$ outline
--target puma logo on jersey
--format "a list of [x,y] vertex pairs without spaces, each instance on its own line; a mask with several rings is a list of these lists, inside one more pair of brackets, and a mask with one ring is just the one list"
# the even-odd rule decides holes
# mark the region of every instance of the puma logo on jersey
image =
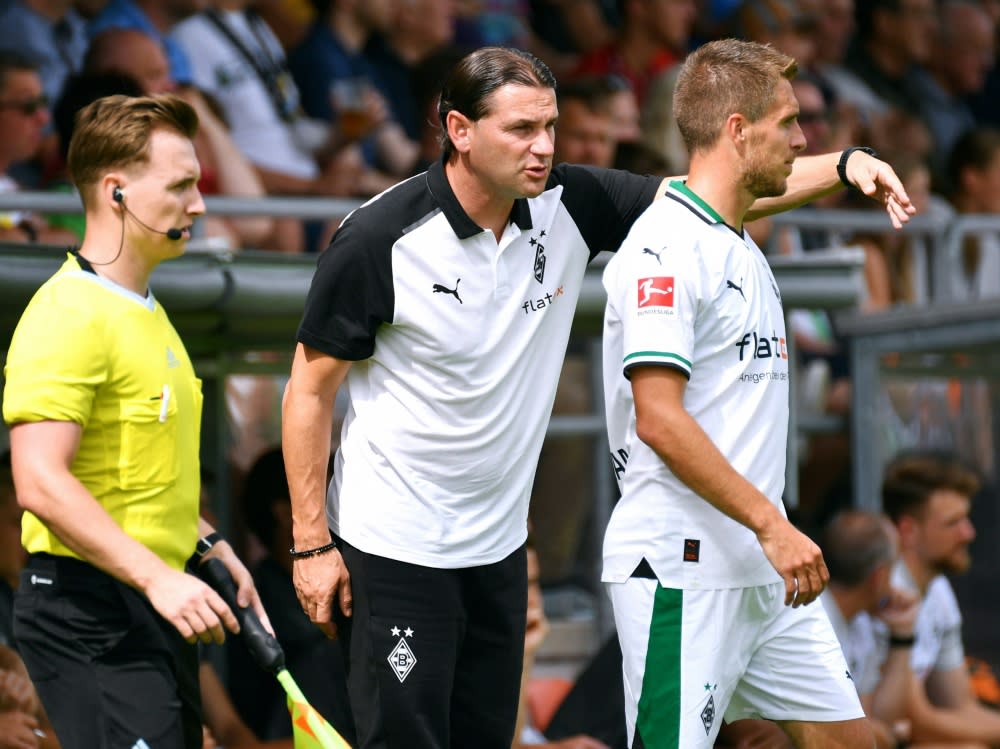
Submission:
[[661,265],[660,253],[663,251],[657,252],[649,248],[643,248],[642,254],[647,254],[652,256],[656,258],[658,265]]
[[447,288],[447,287],[437,283],[433,284],[432,291],[434,293],[446,293],[453,296],[458,300],[460,304],[464,304],[458,293],[458,285],[461,279],[460,278],[456,280],[456,285],[454,289]]
[[[737,285],[732,281],[727,279],[727,288],[737,291],[740,295],[746,302],[746,298],[741,285]],[[741,280],[742,283],[742,277]]]

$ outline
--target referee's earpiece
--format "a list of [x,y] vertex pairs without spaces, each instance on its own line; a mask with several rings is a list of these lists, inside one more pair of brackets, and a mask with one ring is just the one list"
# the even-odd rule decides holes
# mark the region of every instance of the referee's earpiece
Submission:
[[124,201],[124,194],[119,186],[114,186],[112,196],[114,201],[121,203]]

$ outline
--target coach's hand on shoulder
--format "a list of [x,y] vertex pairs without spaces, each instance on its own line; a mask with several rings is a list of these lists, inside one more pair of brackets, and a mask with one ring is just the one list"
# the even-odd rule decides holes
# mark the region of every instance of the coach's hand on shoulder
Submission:
[[785,518],[779,516],[756,534],[767,558],[782,577],[786,588],[785,604],[794,606],[807,605],[816,599],[824,589],[829,579],[829,574],[819,548],[811,539],[796,528]]
[[174,626],[188,642],[221,643],[225,640],[225,628],[236,634],[241,630],[234,614],[219,595],[206,584],[194,576],[170,568],[166,573],[156,576],[144,591],[156,611]]
[[352,597],[349,573],[338,549],[332,549],[326,552],[312,556],[293,559],[293,581],[297,596],[304,611],[311,621],[319,627],[329,639],[334,639],[337,634],[337,628],[333,616],[334,600],[338,603],[344,616],[352,616]]

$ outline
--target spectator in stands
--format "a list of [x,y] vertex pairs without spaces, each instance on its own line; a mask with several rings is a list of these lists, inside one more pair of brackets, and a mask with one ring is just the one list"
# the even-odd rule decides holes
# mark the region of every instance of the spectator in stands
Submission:
[[384,38],[376,38],[366,49],[374,71],[373,81],[391,107],[392,118],[400,125],[410,141],[419,143],[424,128],[425,110],[419,100],[415,78],[419,66],[451,43],[454,35],[454,0],[397,0],[395,21],[388,28]]
[[811,66],[815,57],[814,31],[818,19],[801,5],[801,0],[745,0],[735,12],[731,30],[734,36],[747,40],[767,44],[796,59],[802,68],[808,70]]
[[646,103],[641,109],[640,119],[641,135],[641,142],[656,152],[668,165],[670,174],[681,174],[687,171],[689,157],[673,114],[673,95],[680,66],[674,65],[660,73],[651,81]]
[[617,37],[613,42],[582,57],[573,75],[600,75],[615,74],[623,77],[630,82],[640,108],[645,107],[651,81],[660,73],[672,67],[686,55],[697,11],[695,0],[622,0],[622,25]]
[[[19,54],[12,52],[0,52],[0,193],[18,191],[20,186],[10,173],[11,168],[32,158],[37,154],[45,128],[50,124],[50,109],[35,63]],[[77,238],[71,232],[50,226],[44,218],[30,211],[0,211],[0,240],[20,242],[41,242],[55,244],[73,244]]]
[[[976,128],[960,137],[951,152],[946,173],[951,203],[959,214],[1000,214],[1000,130],[989,128]],[[949,269],[949,277],[940,279],[950,298],[965,299],[976,299],[1000,294],[1000,238],[994,230],[967,236],[955,267]]]
[[[138,29],[116,27],[107,29],[94,37],[85,62],[86,72],[112,72],[126,75],[134,79],[147,95],[176,92],[195,109],[199,118],[199,129],[194,141],[202,173],[199,188],[204,195],[218,194],[247,198],[261,197],[266,194],[262,182],[249,162],[238,149],[224,124],[197,90],[189,86],[180,88],[172,77],[162,45],[147,33]],[[231,248],[269,248],[275,246],[275,225],[270,218],[258,216],[231,218],[210,215],[202,218],[206,236],[223,238]],[[289,250],[294,248],[278,245],[277,249]]]
[[641,112],[635,92],[629,82],[625,78],[615,75],[602,76],[601,80],[609,91],[610,105],[612,117],[613,137],[618,144],[639,142],[642,138],[641,119]]
[[187,85],[193,82],[191,64],[186,51],[169,36],[173,28],[182,20],[202,10],[207,5],[207,0],[110,0],[90,22],[89,31],[92,38],[106,29],[119,28],[137,29],[149,35],[163,46],[168,58],[171,77],[181,85]]
[[[819,543],[830,574],[830,583],[820,599],[830,618],[848,664],[852,678],[875,734],[878,749],[894,749],[909,736],[900,723],[905,716],[906,700],[914,682],[909,662],[914,640],[914,628],[920,601],[913,593],[895,590],[889,581],[898,555],[897,534],[890,521],[880,514],[858,510],[848,510],[837,513],[824,529]],[[888,650],[883,649],[879,637],[883,629],[874,623],[877,619],[888,631]]]
[[392,116],[387,102],[376,86],[376,73],[370,57],[365,53],[366,46],[391,28],[399,0],[313,0],[319,12],[317,19],[304,39],[289,55],[289,66],[301,92],[304,109],[310,116],[331,122],[344,134],[359,139],[366,165],[364,193],[373,194],[392,185],[401,177],[410,176],[418,161],[419,147]]
[[[269,194],[338,197],[352,196],[365,187],[362,179],[364,170],[359,148],[345,144],[338,132],[327,123],[307,117],[301,107],[299,91],[289,70],[284,50],[266,22],[252,10],[250,0],[214,0],[208,9],[181,22],[170,36],[191,54],[194,83],[221,107],[235,142],[242,153],[253,163]],[[323,243],[311,235],[305,240],[307,249],[313,249]]]
[[295,47],[304,37],[316,16],[316,11],[310,0],[254,0],[253,5],[254,11],[259,14],[273,32],[283,48],[287,50]]
[[921,117],[928,127],[933,140],[932,161],[931,165],[936,177],[942,177],[946,168],[948,155],[958,138],[977,124],[968,101],[969,97],[981,91],[985,85],[986,77],[995,62],[995,28],[990,16],[977,0],[945,0],[939,7],[940,21],[927,71],[917,71],[915,79],[921,102]]
[[825,0],[816,6],[816,20],[813,30],[814,53],[813,68],[822,75],[831,67],[838,68],[843,64],[849,44],[855,32],[855,0]]
[[[857,35],[849,50],[846,62],[846,68],[865,84],[881,106],[883,111],[894,107],[912,115],[919,114],[921,106],[920,93],[915,84],[915,73],[930,60],[937,19],[936,0],[869,0],[857,4]],[[852,100],[852,92],[845,89],[837,91],[845,99]],[[860,100],[856,102],[862,107],[871,100]]]
[[616,7],[617,3],[613,0],[532,0],[531,5],[531,27],[545,45],[561,54],[578,56],[600,48],[613,41],[615,33]]
[[[143,94],[143,88],[132,78],[118,73],[82,73],[71,75],[65,82],[61,95],[53,110],[55,133],[60,146],[59,163],[65,165],[68,154],[68,145],[74,129],[76,113],[86,105],[104,96],[114,95],[139,96]],[[85,216],[80,212],[63,214],[47,214],[46,218],[52,226],[57,226],[73,232],[78,241],[82,241],[85,231]],[[75,193],[75,189],[63,165],[58,174],[52,174],[45,188],[54,192]]]
[[[285,470],[280,448],[274,447],[261,454],[251,468],[244,482],[243,507],[249,529],[265,548],[266,554],[252,570],[262,602],[270,617],[275,634],[285,651],[287,666],[311,704],[354,746],[355,742],[354,725],[348,702],[344,662],[339,643],[330,640],[310,622],[298,603],[292,581],[292,567],[289,549],[292,544],[290,499]],[[231,689],[233,700],[246,723],[263,739],[291,737],[291,725],[282,690],[272,677],[247,660],[239,644],[231,646]]]
[[920,596],[922,602],[914,630],[915,639],[910,664],[918,685],[911,690],[908,706],[912,742],[976,742],[992,746],[1000,745],[1000,714],[979,704],[971,688],[962,639],[962,615],[947,575],[962,575],[972,565],[968,548],[976,533],[969,517],[971,502],[981,487],[979,474],[946,451],[916,450],[896,455],[885,469],[882,487],[882,506],[899,533],[900,557],[893,570],[892,585]]
[[617,142],[614,137],[614,128],[611,109],[610,90],[602,77],[581,77],[561,85],[557,90],[557,102],[559,113],[556,129],[554,163],[567,162],[609,168],[613,166]]
[[79,71],[88,43],[86,23],[73,7],[72,0],[11,0],[7,7],[0,11],[0,27],[9,31],[0,37],[0,49],[11,49],[37,61],[45,93],[51,103],[56,101],[60,94],[64,80],[72,73]]

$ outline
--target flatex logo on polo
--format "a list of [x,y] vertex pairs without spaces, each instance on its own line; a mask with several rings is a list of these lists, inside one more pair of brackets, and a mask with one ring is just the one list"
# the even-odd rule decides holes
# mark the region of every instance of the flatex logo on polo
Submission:
[[166,349],[166,353],[167,365],[168,369],[176,368],[180,366],[180,361],[169,346]]

